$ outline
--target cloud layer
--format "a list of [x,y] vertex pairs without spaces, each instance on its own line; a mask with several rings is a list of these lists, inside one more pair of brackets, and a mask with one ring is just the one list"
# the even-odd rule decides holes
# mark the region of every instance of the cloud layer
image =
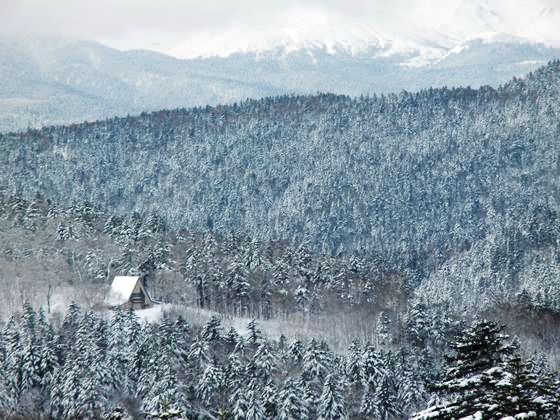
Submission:
[[392,24],[405,16],[417,15],[419,19],[429,18],[433,13],[455,7],[460,0],[393,0],[389,2],[385,0],[310,0],[305,2],[293,0],[156,0],[0,0],[0,35],[35,33],[97,39],[118,47],[129,48],[145,45],[151,41],[156,42],[177,33],[188,34],[219,27],[268,23],[273,24],[301,16],[326,15],[362,21]]

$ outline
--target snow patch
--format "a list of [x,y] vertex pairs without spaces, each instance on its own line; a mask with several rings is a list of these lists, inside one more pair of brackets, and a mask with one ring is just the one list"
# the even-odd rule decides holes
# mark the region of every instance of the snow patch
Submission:
[[170,309],[171,305],[165,304],[155,304],[153,307],[145,309],[137,310],[134,311],[135,313],[141,321],[149,323],[159,322],[162,319],[164,312]]

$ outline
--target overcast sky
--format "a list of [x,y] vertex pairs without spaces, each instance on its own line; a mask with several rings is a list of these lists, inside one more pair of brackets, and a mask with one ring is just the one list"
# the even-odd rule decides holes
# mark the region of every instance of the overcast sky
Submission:
[[406,14],[421,13],[428,18],[436,10],[454,8],[459,0],[310,0],[306,1],[286,0],[0,0],[0,35],[31,33],[62,35],[99,40],[113,46],[121,48],[132,48],[144,46],[152,42],[158,42],[174,34],[192,34],[200,31],[241,24],[250,25],[254,23],[282,22],[299,17],[306,19],[310,16],[317,15],[361,21],[391,23]]

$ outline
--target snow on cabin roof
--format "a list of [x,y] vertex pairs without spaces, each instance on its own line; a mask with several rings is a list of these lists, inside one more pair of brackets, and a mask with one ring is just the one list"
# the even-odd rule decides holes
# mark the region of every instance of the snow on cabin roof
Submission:
[[136,285],[139,280],[139,276],[116,276],[113,281],[109,292],[107,298],[107,304],[112,305],[120,305],[125,303],[129,300],[132,293]]

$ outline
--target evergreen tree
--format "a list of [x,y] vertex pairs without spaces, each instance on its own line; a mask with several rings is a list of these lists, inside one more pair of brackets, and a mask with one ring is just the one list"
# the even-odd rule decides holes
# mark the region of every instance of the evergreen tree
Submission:
[[113,314],[109,328],[108,347],[108,363],[111,369],[111,379],[113,388],[120,393],[125,392],[128,387],[128,368],[130,352],[128,344],[128,336],[129,332],[125,313],[118,308]]
[[376,329],[376,334],[378,345],[382,346],[390,344],[391,338],[391,319],[387,311],[382,311],[379,315],[377,320]]
[[47,320],[43,309],[40,309],[37,324],[37,335],[39,342],[39,370],[41,393],[40,403],[43,412],[48,413],[49,395],[49,389],[52,387],[53,377],[60,365],[57,353],[57,343],[55,333],[53,327]]
[[405,325],[405,332],[408,340],[415,346],[422,348],[429,336],[429,318],[428,320],[426,305],[419,302],[415,302],[406,314]]
[[21,384],[20,391],[23,392],[30,390],[41,383],[40,351],[39,340],[37,336],[36,315],[33,309],[29,303],[25,303],[23,308],[21,342]]
[[256,347],[260,342],[262,338],[262,333],[258,326],[257,322],[253,319],[248,323],[247,328],[248,333],[247,336],[247,341],[251,346]]
[[312,339],[307,348],[303,357],[303,368],[302,375],[306,380],[311,382],[316,381],[323,381],[327,376],[329,369],[329,360],[327,355],[318,342],[314,339]]
[[347,355],[345,362],[345,373],[348,380],[350,384],[354,384],[361,383],[363,379],[362,364],[362,350],[360,345],[357,340],[353,340],[348,350]]
[[236,390],[231,396],[230,402],[233,407],[231,412],[233,420],[246,420],[249,406],[249,403],[244,389],[241,388]]
[[435,388],[444,398],[448,398],[447,402],[441,405],[433,407],[417,415],[418,419],[426,418],[435,419],[459,418],[469,416],[479,415],[490,417],[494,409],[491,397],[494,391],[495,383],[492,377],[494,370],[499,368],[513,352],[513,348],[507,341],[508,337],[502,334],[503,328],[490,321],[477,321],[469,328],[463,331],[452,345],[454,354],[448,358],[449,365],[442,381],[436,384]]
[[220,318],[214,315],[213,315],[208,322],[203,328],[201,334],[203,339],[209,343],[212,343],[221,340],[221,333],[222,327]]
[[8,398],[18,404],[22,389],[23,363],[22,356],[23,348],[21,335],[19,331],[19,327],[14,317],[11,317],[6,326],[3,334],[5,341],[5,355],[4,368]]
[[224,336],[224,341],[227,346],[228,346],[229,350],[233,350],[236,346],[239,341],[240,337],[239,334],[235,328],[231,327],[226,334],[225,338]]
[[270,350],[267,342],[262,342],[256,352],[254,356],[254,362],[257,369],[257,375],[263,382],[267,382],[275,373],[277,369],[277,360],[274,354]]
[[292,379],[287,379],[281,391],[279,396],[278,419],[281,420],[308,420],[308,411],[304,399],[302,398],[303,390],[299,382]]
[[304,348],[303,343],[299,340],[295,340],[289,345],[288,352],[288,356],[293,365],[298,366],[300,365],[303,360],[304,354]]
[[191,410],[175,374],[172,369],[169,358],[165,351],[161,351],[158,356],[153,369],[153,374],[149,380],[151,385],[143,388],[148,390],[142,398],[142,411],[153,418],[174,418],[182,416],[188,416]]
[[504,418],[508,417],[519,418],[526,418],[551,419],[558,415],[560,406],[554,394],[554,386],[552,381],[546,374],[540,375],[534,373],[530,362],[523,361],[519,355],[515,355],[501,365],[501,369],[494,370],[491,375],[494,379],[494,387],[491,397],[496,408],[492,414],[495,418]]
[[370,381],[368,384],[367,390],[362,402],[361,413],[367,416],[378,419],[383,420],[399,417],[401,407],[399,407],[395,390],[391,385],[390,379],[386,374],[375,383]]
[[227,366],[225,372],[225,384],[227,388],[231,394],[235,391],[239,389],[242,383],[244,368],[238,355],[234,353],[228,356],[228,361]]
[[247,396],[246,400],[247,402],[245,414],[244,420],[262,420],[266,419],[265,412],[263,405],[259,398],[253,389],[247,391]]
[[264,410],[265,418],[276,418],[278,410],[278,391],[277,387],[271,379],[269,382],[265,384],[260,396]]
[[196,388],[197,398],[208,407],[212,408],[216,407],[216,403],[220,400],[220,396],[224,383],[224,373],[220,368],[211,363],[207,365],[207,366],[199,380]]
[[347,418],[340,386],[334,374],[329,374],[326,378],[319,401],[318,418],[322,420],[339,420]]

